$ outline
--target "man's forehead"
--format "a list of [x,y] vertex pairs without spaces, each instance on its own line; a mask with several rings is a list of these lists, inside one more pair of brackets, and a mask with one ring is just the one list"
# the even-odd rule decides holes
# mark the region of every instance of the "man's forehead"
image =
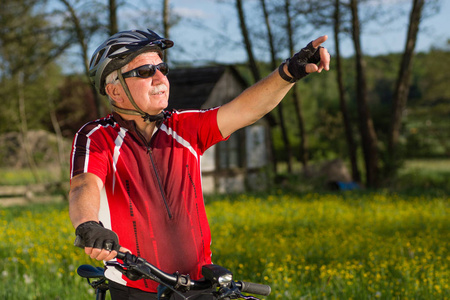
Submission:
[[146,52],[139,55],[135,58],[129,63],[129,67],[133,68],[138,67],[145,64],[158,64],[162,62],[158,52],[152,52],[154,51],[150,52]]

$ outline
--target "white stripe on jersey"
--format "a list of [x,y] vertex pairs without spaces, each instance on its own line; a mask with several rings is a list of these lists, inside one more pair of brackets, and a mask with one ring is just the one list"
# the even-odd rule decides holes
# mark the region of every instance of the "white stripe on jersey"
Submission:
[[179,114],[179,115],[187,113],[203,113],[219,108],[217,107],[213,107],[213,108],[197,110],[193,109],[195,110],[181,110],[177,111],[179,110],[172,112],[175,114]]
[[88,138],[86,146],[86,154],[84,168],[84,173],[87,173],[88,171],[89,154],[90,152],[90,145],[91,139],[90,141],[90,136],[102,126],[100,125],[98,125],[90,131],[86,136]]
[[197,153],[190,143],[177,134],[172,128],[168,128],[165,124],[162,124],[160,128],[160,130],[161,130],[172,136],[175,140],[183,146],[187,148],[194,156],[198,161],[198,155]]
[[126,135],[127,129],[121,127],[117,137],[116,138],[114,143],[115,143],[113,158],[113,169],[114,171],[113,176],[112,191],[114,195],[114,193],[116,177],[117,164],[120,154],[120,149],[124,141]]
[[[86,146],[86,153],[84,165],[83,172],[87,174],[88,168],[90,145],[91,139],[90,141],[90,136],[96,132],[99,128],[103,127],[105,128],[110,126],[114,127],[116,123],[115,121],[112,125],[110,124],[105,125],[99,124],[94,128],[86,135],[87,139]],[[79,132],[83,130],[83,128],[91,124],[92,122],[88,123],[87,123],[82,127],[80,129],[76,134],[75,136],[73,146],[77,145],[78,138],[79,136]],[[76,149],[73,149],[72,158],[72,166],[74,166],[74,161]],[[70,178],[73,178],[73,168],[70,173]],[[99,119],[95,121],[93,122],[95,122],[104,119]],[[108,120],[111,118],[109,117],[104,120]]]

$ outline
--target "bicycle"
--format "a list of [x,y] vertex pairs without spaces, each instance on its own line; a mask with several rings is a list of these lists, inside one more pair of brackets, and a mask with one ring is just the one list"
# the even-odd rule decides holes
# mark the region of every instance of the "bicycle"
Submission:
[[[179,295],[185,300],[190,299],[182,293],[191,290],[205,291],[213,289],[207,293],[214,295],[214,299],[229,300],[236,299],[260,300],[258,298],[241,294],[246,293],[268,296],[271,291],[270,286],[261,284],[241,281],[234,281],[232,272],[221,266],[213,264],[206,265],[202,267],[202,274],[204,278],[200,280],[191,280],[189,276],[177,273],[173,274],[169,274],[159,269],[142,258],[129,253],[118,252],[117,258],[123,261],[123,263],[116,261],[108,261],[105,265],[114,267],[131,280],[150,279],[159,283],[158,292],[158,299],[163,300],[168,300],[174,292]],[[104,300],[108,289],[107,280],[104,275],[104,268],[87,265],[81,265],[77,270],[78,275],[87,279],[89,284],[96,290],[96,300]],[[91,282],[94,278],[97,280]]]

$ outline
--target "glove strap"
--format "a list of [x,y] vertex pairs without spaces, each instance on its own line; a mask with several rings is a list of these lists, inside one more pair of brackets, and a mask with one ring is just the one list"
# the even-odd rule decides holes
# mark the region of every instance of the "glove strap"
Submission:
[[297,81],[294,78],[287,75],[284,70],[284,66],[289,63],[289,59],[287,59],[279,66],[278,70],[279,74],[281,77],[281,78],[290,83],[294,83]]

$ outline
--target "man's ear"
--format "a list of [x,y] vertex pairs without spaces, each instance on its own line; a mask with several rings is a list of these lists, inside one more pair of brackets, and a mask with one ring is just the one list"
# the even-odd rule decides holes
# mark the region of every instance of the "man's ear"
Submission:
[[120,87],[118,84],[114,84],[110,83],[106,85],[105,90],[107,94],[113,101],[118,102],[123,102],[123,97],[122,99]]

